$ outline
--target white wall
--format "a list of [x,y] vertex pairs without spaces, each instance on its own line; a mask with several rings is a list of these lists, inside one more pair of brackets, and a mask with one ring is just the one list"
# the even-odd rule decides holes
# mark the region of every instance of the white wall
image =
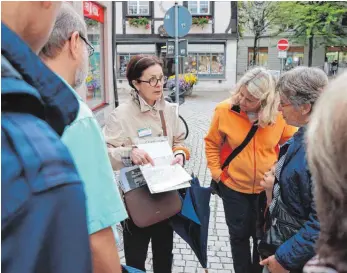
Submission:
[[122,34],[123,32],[123,14],[122,7],[123,3],[119,1],[117,1],[116,4],[116,21],[115,19],[116,25],[116,34]]
[[215,12],[215,19],[214,17],[215,23],[215,33],[225,33],[225,31],[227,28],[228,27],[231,16],[231,5],[230,1],[226,1],[224,2],[220,1],[216,1],[214,2],[215,8],[214,14]]

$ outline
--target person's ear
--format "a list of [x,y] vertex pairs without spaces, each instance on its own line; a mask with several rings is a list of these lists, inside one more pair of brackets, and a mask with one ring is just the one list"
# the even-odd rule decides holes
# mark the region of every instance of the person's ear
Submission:
[[310,113],[312,109],[312,105],[308,103],[304,104],[301,106],[302,111],[302,115],[306,115],[310,114]]
[[132,83],[134,87],[135,87],[138,92],[139,90],[139,88],[140,84],[137,80],[133,80]]
[[69,50],[72,57],[72,58],[76,60],[80,54],[80,48],[81,46],[79,34],[76,30],[75,33],[74,31],[70,37]]

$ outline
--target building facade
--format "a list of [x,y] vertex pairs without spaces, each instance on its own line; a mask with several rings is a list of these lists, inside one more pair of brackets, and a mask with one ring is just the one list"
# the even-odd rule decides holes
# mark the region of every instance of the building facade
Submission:
[[[253,50],[254,38],[250,33],[246,33],[243,37],[239,39],[238,45],[237,64],[237,77],[238,79],[253,65],[263,66],[270,70],[281,71],[282,67],[284,71],[288,70],[294,67],[302,65],[308,66],[308,54],[309,49],[307,45],[291,43],[290,35],[283,34],[277,37],[268,37],[260,39],[258,43],[258,51],[255,64],[253,64]],[[332,76],[332,64],[336,59],[338,63],[338,69],[337,74],[340,74],[347,70],[347,38],[344,46],[327,45],[315,46],[313,50],[312,61],[312,66],[324,69],[325,62],[327,61],[328,65],[328,74]],[[287,52],[287,58],[281,60],[278,55],[277,42],[282,38],[288,38],[290,47]],[[319,44],[317,40],[314,44]]]
[[113,70],[112,53],[112,31],[115,29],[111,26],[113,21],[112,2],[110,1],[71,1],[70,3],[81,16],[83,16],[87,25],[87,31],[88,39],[93,45],[95,49],[94,54],[90,57],[88,78],[86,80],[86,85],[84,85],[77,91],[92,110],[100,124],[103,125],[107,116],[115,107],[115,99],[116,95],[113,80]]
[[[195,89],[200,90],[212,90],[230,89],[236,82],[237,33],[237,11],[236,2],[230,1],[179,1],[178,4],[187,7],[194,18],[198,19],[203,17],[207,19],[205,24],[201,26],[193,24],[188,34],[183,38],[188,40],[188,57],[179,57],[179,73],[192,73],[197,74],[199,81]],[[116,65],[117,89],[130,89],[125,77],[126,67],[131,57],[137,54],[151,54],[156,55],[162,59],[164,63],[164,75],[170,76],[175,74],[174,58],[167,56],[166,47],[166,42],[172,37],[168,37],[163,27],[163,22],[166,11],[176,4],[174,1],[116,1],[116,8],[115,28],[116,34]],[[141,18],[145,20],[139,25],[134,25],[134,21],[138,22]]]

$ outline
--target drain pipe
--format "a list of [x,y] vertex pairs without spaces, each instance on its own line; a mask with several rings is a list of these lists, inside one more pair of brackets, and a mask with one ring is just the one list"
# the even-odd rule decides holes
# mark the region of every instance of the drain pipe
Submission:
[[113,81],[114,95],[114,99],[115,107],[118,107],[119,103],[117,87],[116,70],[115,62],[116,56],[116,46],[115,23],[116,9],[116,5],[114,1],[112,1],[112,25],[111,29],[112,33],[111,38],[112,36],[112,63]]

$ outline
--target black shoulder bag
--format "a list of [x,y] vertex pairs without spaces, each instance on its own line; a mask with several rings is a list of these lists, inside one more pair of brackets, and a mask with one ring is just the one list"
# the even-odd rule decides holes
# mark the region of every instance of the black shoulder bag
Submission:
[[[254,136],[256,132],[258,129],[258,121],[254,122],[251,128],[243,142],[231,152],[231,153],[225,161],[222,166],[221,168],[223,171],[225,167],[229,166],[229,165],[234,158],[245,148]],[[212,189],[212,194],[216,194],[220,197],[221,197],[220,190],[218,184],[219,182],[216,181],[212,179],[211,182],[210,186]]]

